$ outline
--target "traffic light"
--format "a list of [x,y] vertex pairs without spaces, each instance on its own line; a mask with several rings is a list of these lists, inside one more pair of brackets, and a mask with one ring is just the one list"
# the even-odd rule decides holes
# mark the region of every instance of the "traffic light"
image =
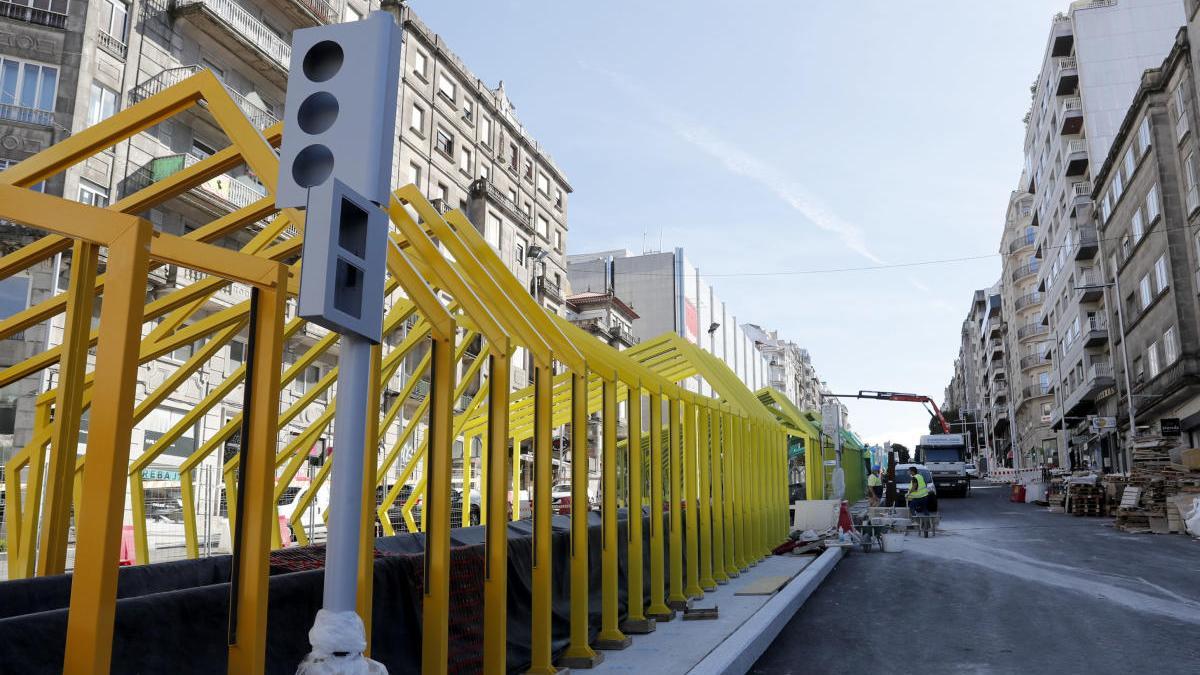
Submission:
[[294,31],[291,64],[288,79],[276,207],[306,207],[310,190],[336,177],[352,190],[378,205],[387,202],[394,142],[401,41],[400,30],[390,13],[377,11],[358,21]]

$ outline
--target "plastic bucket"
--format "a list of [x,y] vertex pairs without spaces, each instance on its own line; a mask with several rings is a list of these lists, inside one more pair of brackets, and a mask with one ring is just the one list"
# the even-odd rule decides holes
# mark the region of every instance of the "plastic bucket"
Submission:
[[905,535],[903,533],[891,532],[882,534],[882,550],[885,552],[900,552],[904,550]]

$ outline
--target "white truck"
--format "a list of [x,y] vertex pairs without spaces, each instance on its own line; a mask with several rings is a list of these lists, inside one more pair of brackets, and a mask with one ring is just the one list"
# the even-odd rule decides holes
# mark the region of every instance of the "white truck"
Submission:
[[968,496],[970,491],[970,479],[967,474],[967,450],[965,437],[961,434],[922,435],[916,449],[916,461],[923,464],[930,470],[938,494],[945,497],[954,494],[963,497]]

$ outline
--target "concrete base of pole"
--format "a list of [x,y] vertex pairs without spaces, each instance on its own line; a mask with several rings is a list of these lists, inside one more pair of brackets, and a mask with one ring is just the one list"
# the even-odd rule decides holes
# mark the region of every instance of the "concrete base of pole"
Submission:
[[615,636],[611,637],[598,637],[592,645],[594,649],[609,651],[618,651],[628,648],[632,643],[632,639],[622,634],[619,638]]
[[654,632],[656,628],[656,621],[653,617],[643,619],[634,619],[628,620],[621,624],[621,631],[627,634],[638,635],[648,634]]
[[646,616],[657,622],[668,622],[674,619],[676,614],[676,610],[668,608],[666,611],[648,611]]
[[562,672],[566,669],[591,669],[596,667],[604,661],[604,654],[596,652],[590,655],[578,655],[568,656],[564,655],[560,660],[558,665],[559,671],[557,672]]

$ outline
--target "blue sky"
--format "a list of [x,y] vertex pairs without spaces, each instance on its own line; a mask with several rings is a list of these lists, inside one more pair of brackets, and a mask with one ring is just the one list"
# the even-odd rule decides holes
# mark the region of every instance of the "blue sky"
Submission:
[[[956,0],[825,2],[693,1],[615,2],[412,0],[411,6],[486,83],[502,79],[522,121],[549,150],[571,180],[568,253],[626,246],[638,253],[644,244],[682,247],[740,318],[774,328],[810,350],[819,373],[835,391],[886,390],[926,393],[940,402],[958,350],[960,328],[974,289],[989,286],[1000,274],[999,243],[1007,201],[1022,166],[1023,117],[1054,12],[1067,9],[1067,0]],[[850,400],[850,423],[866,440],[913,443],[929,421],[919,405]],[[784,273],[955,259],[974,260],[889,269],[813,274]]]

